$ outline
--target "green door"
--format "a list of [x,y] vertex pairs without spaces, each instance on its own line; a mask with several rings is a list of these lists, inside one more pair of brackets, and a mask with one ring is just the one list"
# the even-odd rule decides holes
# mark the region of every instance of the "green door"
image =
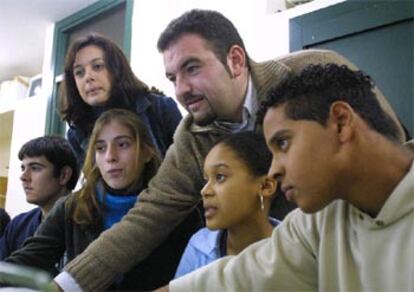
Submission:
[[413,1],[348,1],[311,13],[292,19],[290,23],[290,47],[291,51],[309,48],[333,49],[345,56],[374,79],[387,98],[412,137],[414,133],[414,53],[413,47],[414,25],[414,12]]

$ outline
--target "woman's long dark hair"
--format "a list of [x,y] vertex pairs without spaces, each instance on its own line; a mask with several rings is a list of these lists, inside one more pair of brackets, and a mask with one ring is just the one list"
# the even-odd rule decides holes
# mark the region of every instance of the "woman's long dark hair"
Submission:
[[135,110],[135,100],[147,95],[150,91],[159,92],[155,89],[149,89],[147,85],[136,77],[131,68],[127,59],[121,49],[113,42],[107,38],[97,34],[91,34],[74,41],[70,47],[66,56],[64,71],[64,80],[62,84],[59,103],[59,111],[62,119],[82,130],[87,135],[91,132],[96,118],[92,111],[92,107],[83,101],[77,88],[73,72],[73,67],[78,51],[85,47],[92,45],[102,49],[104,53],[104,60],[110,75],[111,83],[111,90],[109,99],[105,107],[109,109],[114,107]]

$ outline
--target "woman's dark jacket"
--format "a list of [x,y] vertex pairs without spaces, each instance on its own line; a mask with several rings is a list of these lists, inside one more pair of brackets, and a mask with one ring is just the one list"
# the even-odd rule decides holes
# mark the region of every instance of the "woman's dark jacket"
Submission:
[[[24,247],[11,255],[5,261],[39,268],[48,271],[65,255],[65,261],[70,261],[87,248],[88,245],[99,236],[102,231],[102,226],[96,227],[80,225],[73,222],[70,215],[76,203],[75,195],[71,194],[62,198],[58,201],[50,212],[45,220],[39,227],[35,235],[26,241]],[[121,278],[109,290],[132,290],[136,291],[147,290],[151,290],[166,285],[174,276],[178,264],[182,254],[190,237],[201,227],[202,221],[200,214],[195,210],[170,234],[168,238],[143,261],[136,266]]]
[[[168,148],[173,142],[173,135],[177,126],[181,120],[182,116],[175,102],[172,98],[152,93],[147,96],[136,99],[136,112],[147,127],[153,143],[163,157]],[[67,131],[67,138],[74,149],[81,166],[83,163],[89,140],[89,134],[87,134],[79,128],[72,124]]]

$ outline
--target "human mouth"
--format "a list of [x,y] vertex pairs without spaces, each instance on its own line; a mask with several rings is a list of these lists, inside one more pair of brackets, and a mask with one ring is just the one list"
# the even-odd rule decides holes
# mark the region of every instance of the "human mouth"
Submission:
[[108,171],[107,172],[109,176],[109,177],[113,178],[117,178],[117,177],[121,176],[122,172],[122,169],[112,169]]
[[204,99],[204,97],[200,96],[192,96],[188,98],[187,97],[184,103],[184,104],[188,111],[192,112],[197,110],[200,106]]
[[101,88],[97,87],[98,88],[93,88],[89,90],[85,93],[87,93],[87,95],[89,95],[93,96],[98,94],[101,90]]
[[217,212],[217,208],[215,207],[209,206],[205,206],[204,209],[205,210],[204,215],[206,219],[211,219]]
[[26,196],[29,196],[33,194],[34,193],[34,189],[31,187],[23,187],[24,193],[25,191]]
[[284,194],[287,200],[291,202],[294,202],[294,191],[293,187],[289,186],[284,186],[283,188],[282,186],[282,191]]

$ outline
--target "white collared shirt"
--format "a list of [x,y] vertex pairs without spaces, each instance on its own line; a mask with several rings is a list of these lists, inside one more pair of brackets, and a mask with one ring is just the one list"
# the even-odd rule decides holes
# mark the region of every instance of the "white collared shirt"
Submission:
[[248,86],[244,100],[243,108],[242,121],[241,123],[237,123],[218,121],[214,121],[217,127],[222,128],[229,130],[233,133],[244,131],[250,131],[254,130],[256,119],[256,113],[258,108],[257,93],[256,89],[252,81],[251,76],[249,76]]

